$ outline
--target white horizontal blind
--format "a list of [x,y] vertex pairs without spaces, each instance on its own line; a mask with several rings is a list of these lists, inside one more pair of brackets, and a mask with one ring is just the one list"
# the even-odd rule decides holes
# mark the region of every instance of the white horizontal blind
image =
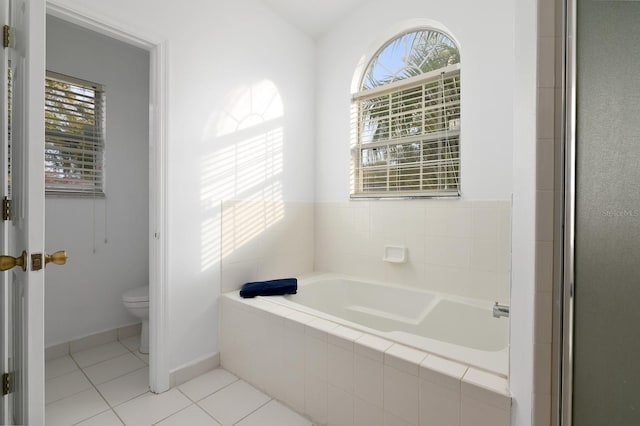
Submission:
[[353,145],[352,158],[354,185],[352,197],[436,196],[459,195],[460,161],[460,68],[458,63],[435,71],[361,92],[355,95],[352,122],[355,140]]
[[68,195],[104,195],[104,143],[105,103],[103,86],[54,73],[48,72],[45,87],[45,186],[47,194]]

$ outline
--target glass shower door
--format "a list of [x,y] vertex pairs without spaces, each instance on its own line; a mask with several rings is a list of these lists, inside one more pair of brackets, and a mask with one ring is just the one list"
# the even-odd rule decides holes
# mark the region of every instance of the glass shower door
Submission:
[[573,425],[585,426],[615,425],[619,426],[640,424],[640,1],[577,0],[576,47],[576,122],[575,299],[573,369]]

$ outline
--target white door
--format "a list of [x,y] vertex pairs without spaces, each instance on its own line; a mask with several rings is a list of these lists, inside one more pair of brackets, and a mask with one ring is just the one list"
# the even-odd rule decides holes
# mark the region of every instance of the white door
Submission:
[[[2,124],[0,156],[1,196],[12,200],[11,217],[0,225],[2,255],[19,258],[18,265],[0,274],[2,301],[2,373],[11,372],[10,394],[2,397],[2,422],[10,424],[44,424],[44,272],[31,255],[44,255],[44,94],[45,0],[1,0],[1,24],[10,26],[9,47],[2,47],[0,83]],[[14,260],[4,256],[0,261],[8,268]],[[26,258],[20,258],[24,251]]]

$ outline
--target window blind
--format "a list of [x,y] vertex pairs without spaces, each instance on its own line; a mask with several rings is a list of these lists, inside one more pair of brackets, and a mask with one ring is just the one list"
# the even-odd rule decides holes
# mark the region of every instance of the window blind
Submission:
[[105,106],[104,91],[101,85],[54,73],[47,72],[45,87],[45,188],[47,194],[70,195],[104,195],[104,140]]
[[353,98],[352,127],[354,131],[352,149],[353,186],[352,197],[435,196],[459,195],[460,158],[460,64],[454,64],[438,70],[359,92]]

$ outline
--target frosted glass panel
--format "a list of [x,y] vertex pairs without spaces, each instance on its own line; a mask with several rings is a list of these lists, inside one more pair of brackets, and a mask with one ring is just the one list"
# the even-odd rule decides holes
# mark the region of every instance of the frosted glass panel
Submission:
[[574,384],[573,407],[574,425],[638,425],[640,416],[640,126],[640,2],[608,2],[589,0],[578,0],[577,69],[577,167],[575,321]]

